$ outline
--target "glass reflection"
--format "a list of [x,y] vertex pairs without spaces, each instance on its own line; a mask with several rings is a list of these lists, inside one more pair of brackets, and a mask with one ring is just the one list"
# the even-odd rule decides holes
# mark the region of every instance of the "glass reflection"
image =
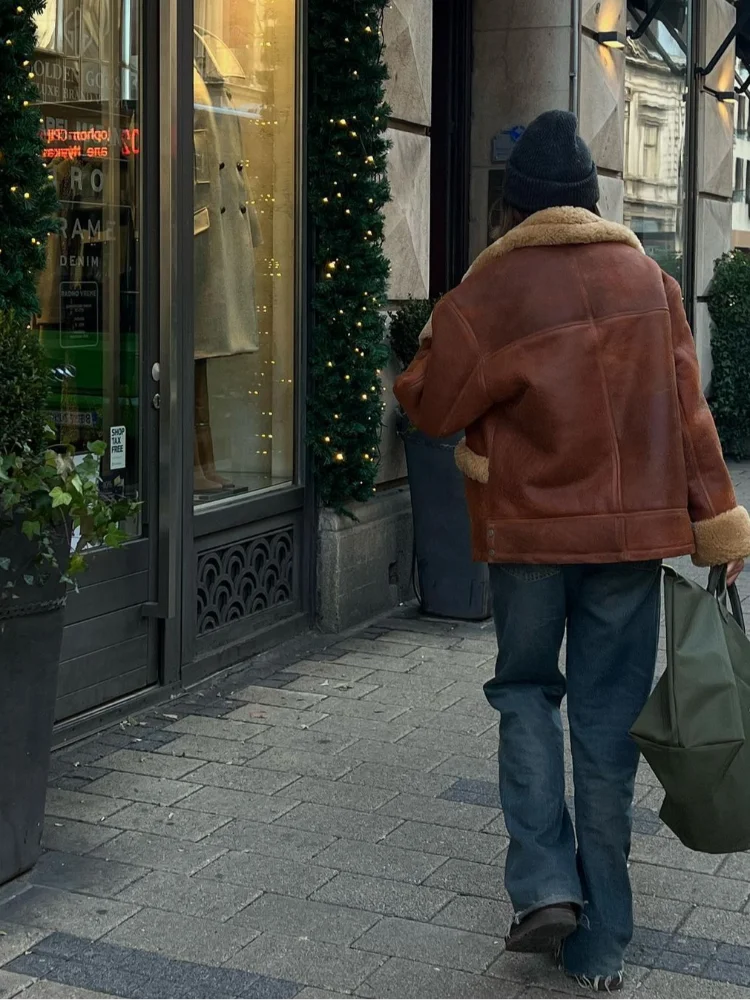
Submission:
[[[658,261],[662,268],[683,283],[683,266],[687,60],[687,3],[668,0],[658,6],[657,15],[637,38],[629,37],[626,50],[625,91],[625,122],[624,221],[639,237],[647,253]],[[628,28],[637,35],[649,5],[642,0],[628,4]]]
[[742,90],[750,85],[750,72],[741,60],[736,59],[736,87],[739,92],[735,109],[735,121],[734,142],[735,174],[732,213],[732,247],[750,252],[750,136],[748,132],[748,121],[750,109],[750,97]]
[[39,312],[34,321],[49,359],[52,373],[49,418],[60,443],[73,446],[77,453],[85,453],[88,442],[102,439],[108,446],[102,469],[105,490],[139,496],[141,476],[140,361],[140,240],[141,126],[139,90],[140,3],[136,0],[50,0],[37,18],[38,37],[33,66],[40,93],[40,126],[44,143],[43,155],[56,185],[60,206],[61,229],[48,240],[46,266],[38,281]]
[[194,27],[194,350],[195,366],[194,497],[197,504],[220,501],[292,481],[294,473],[295,257],[295,0],[196,0]]

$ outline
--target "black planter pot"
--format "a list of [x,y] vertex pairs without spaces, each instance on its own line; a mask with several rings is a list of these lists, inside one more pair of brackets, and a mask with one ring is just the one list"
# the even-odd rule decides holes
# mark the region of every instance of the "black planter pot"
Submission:
[[470,526],[466,503],[463,476],[455,465],[453,451],[461,435],[453,439],[435,440],[411,428],[401,430],[405,447],[412,505],[416,558],[421,609],[425,614],[467,620],[485,620],[491,616],[491,605],[488,570],[486,565],[472,562]]
[[[0,885],[32,868],[40,855],[60,654],[64,619],[65,587],[56,575],[43,584],[28,586],[22,583],[16,599],[0,598]],[[0,533],[0,556],[10,557],[12,565],[33,564],[37,548],[23,536],[18,525]],[[5,583],[8,575],[0,570],[0,589]],[[61,557],[65,558],[65,546],[61,541]]]

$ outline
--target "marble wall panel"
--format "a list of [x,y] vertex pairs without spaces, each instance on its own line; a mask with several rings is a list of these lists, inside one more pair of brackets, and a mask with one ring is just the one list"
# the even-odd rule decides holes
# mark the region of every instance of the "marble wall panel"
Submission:
[[623,168],[624,144],[624,107],[625,57],[623,52],[610,50],[588,37],[583,36],[581,42],[580,79],[580,133],[590,146],[595,161],[599,167],[614,172],[621,172]]
[[386,98],[391,107],[393,117],[416,124],[429,125],[431,120],[432,38],[432,0],[391,0],[390,6],[386,9],[383,28],[386,50],[386,60],[390,75],[386,87]]
[[391,264],[389,299],[397,301],[409,298],[427,298],[429,293],[430,186],[430,139],[425,136],[389,128],[388,133],[392,146],[389,154],[388,175],[391,188],[391,200],[385,211],[385,251]]
[[599,178],[600,196],[599,209],[603,218],[613,222],[622,223],[623,217],[624,184],[621,178],[607,176],[600,173]]
[[732,202],[703,197],[699,197],[696,209],[696,258],[695,262],[696,294],[700,296],[706,295],[713,276],[715,261],[731,247],[732,233]]

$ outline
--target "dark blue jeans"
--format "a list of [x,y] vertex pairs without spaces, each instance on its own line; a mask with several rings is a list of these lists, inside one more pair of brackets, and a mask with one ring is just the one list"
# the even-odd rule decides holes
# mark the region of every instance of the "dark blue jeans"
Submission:
[[[518,919],[538,908],[557,902],[572,902],[583,909],[578,929],[565,943],[563,958],[566,971],[581,976],[613,975],[620,970],[633,930],[632,897],[627,866],[631,840],[632,803],[639,751],[627,733],[651,692],[657,652],[660,608],[660,563],[561,566],[491,565],[490,572],[499,651],[494,678],[484,686],[489,703],[500,712],[500,797],[510,841],[506,865],[506,885]],[[575,828],[566,805],[563,728],[560,707],[567,692],[573,765]],[[567,627],[566,674],[560,670],[559,656]]]

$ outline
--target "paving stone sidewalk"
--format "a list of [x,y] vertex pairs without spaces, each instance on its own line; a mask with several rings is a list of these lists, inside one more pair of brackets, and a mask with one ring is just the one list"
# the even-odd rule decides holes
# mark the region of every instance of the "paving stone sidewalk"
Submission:
[[[501,881],[507,841],[496,790],[497,719],[482,697],[482,682],[491,675],[495,646],[491,625],[426,620],[405,608],[377,624],[325,647],[322,639],[309,640],[302,657],[280,650],[54,756],[43,857],[31,875],[0,889],[0,997],[40,998],[393,997],[562,997],[579,995],[545,958],[507,955],[502,944],[511,914]],[[657,819],[661,792],[645,766],[637,784],[632,870],[637,922],[624,997],[750,997],[750,854],[725,858],[694,854],[681,846]],[[742,583],[743,598],[750,601],[750,578]]]

